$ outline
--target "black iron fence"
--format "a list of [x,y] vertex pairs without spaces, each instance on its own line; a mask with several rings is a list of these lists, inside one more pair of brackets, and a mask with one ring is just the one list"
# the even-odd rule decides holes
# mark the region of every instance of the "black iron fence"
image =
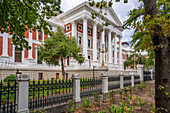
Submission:
[[120,88],[120,76],[110,76],[108,79],[108,89],[113,90],[111,89],[116,89]]
[[86,79],[82,78],[80,81],[80,96],[81,98],[86,97],[92,96],[94,92],[99,92],[101,95],[102,91],[102,86],[101,88],[102,83],[102,79],[100,78],[84,78]]
[[150,81],[151,79],[151,71],[143,71],[144,77],[144,81]]
[[72,99],[73,95],[72,91],[73,83],[72,79],[68,79],[70,80],[46,80],[30,81],[29,84],[29,109],[33,109],[32,110],[39,108],[42,108],[55,105],[57,104],[64,103],[68,102],[68,100]]
[[124,76],[124,81],[123,84],[124,82],[124,87],[131,86],[131,75],[127,75],[129,76]]
[[1,79],[0,84],[0,113],[14,113],[16,112],[15,107],[16,109],[16,100],[15,102],[16,98],[16,81],[1,82],[3,81]]
[[140,75],[135,75],[134,78],[134,84],[137,85],[135,84],[140,84]]

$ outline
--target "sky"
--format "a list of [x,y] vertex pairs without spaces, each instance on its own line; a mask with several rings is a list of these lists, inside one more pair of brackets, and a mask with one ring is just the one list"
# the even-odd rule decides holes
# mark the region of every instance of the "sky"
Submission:
[[[122,2],[114,2],[116,0],[112,0],[113,2],[113,6],[112,7],[115,12],[122,23],[126,20],[128,19],[128,12],[133,9],[138,7],[139,5],[138,0],[128,0],[128,3],[124,4],[123,1],[125,0],[119,0]],[[88,1],[86,0],[61,0],[61,10],[65,12],[74,7],[80,4],[85,1]],[[132,29],[127,29],[122,32],[123,38],[122,37],[123,41],[130,41],[132,40],[131,36],[133,35],[133,31],[135,30]],[[94,0],[97,1],[102,1],[100,0]]]

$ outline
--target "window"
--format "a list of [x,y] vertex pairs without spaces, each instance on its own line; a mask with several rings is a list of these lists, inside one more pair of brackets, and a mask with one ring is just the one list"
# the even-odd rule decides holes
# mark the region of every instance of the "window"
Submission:
[[59,73],[56,73],[56,79],[59,79]]
[[42,31],[40,32],[38,32],[38,39],[41,40],[42,40]]
[[89,61],[90,60],[90,56],[88,56]]
[[15,62],[22,62],[22,52],[20,48],[15,47]]
[[42,60],[40,60],[40,52],[38,50],[37,57],[37,64],[42,64]]
[[92,35],[92,33],[91,29],[88,29],[88,35]]
[[39,77],[39,80],[43,80],[43,73],[38,73]]
[[89,38],[88,40],[88,45],[89,49],[91,45],[91,40]]
[[89,28],[88,30],[88,34],[91,34],[91,30]]
[[69,65],[69,56],[67,59],[67,65]]
[[79,54],[79,56],[82,56],[82,54]]
[[78,30],[82,31],[82,25],[79,25],[78,28]]
[[78,40],[78,44],[81,44],[81,36],[79,36]]
[[66,31],[70,30],[70,25],[67,25],[66,27]]

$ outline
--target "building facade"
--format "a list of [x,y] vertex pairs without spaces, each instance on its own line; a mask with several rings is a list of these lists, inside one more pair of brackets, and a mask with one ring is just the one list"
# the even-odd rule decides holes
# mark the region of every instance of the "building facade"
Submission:
[[[122,26],[121,22],[111,7],[103,10],[103,13],[108,13],[104,17],[104,21],[100,15],[95,19],[91,19],[91,12],[98,11],[95,7],[90,7],[87,2],[83,2],[83,3],[73,8],[68,11],[57,16],[47,20],[53,27],[53,32],[55,32],[58,26],[65,30],[66,35],[72,37],[76,37],[78,45],[82,47],[82,52],[79,54],[85,57],[85,62],[80,66],[75,60],[71,58],[65,59],[65,66],[69,69],[84,69],[84,68],[88,69],[94,66],[100,66],[102,61],[102,52],[101,54],[102,44],[104,47],[104,59],[105,65],[111,69],[123,69],[123,62],[126,60],[133,50],[127,43],[122,43],[122,28],[114,26]],[[49,36],[45,34],[43,30],[40,32],[31,30],[27,30],[25,33],[26,40],[27,40],[32,48],[28,50],[24,48],[22,51],[17,49],[12,43],[12,36],[7,33],[0,34],[0,58],[1,62],[5,62],[5,61],[9,62],[14,63],[23,68],[26,67],[32,67],[37,64],[38,65],[46,65],[44,61],[39,61],[38,58],[39,51],[38,53],[37,45],[41,45],[40,39],[42,42],[47,39]],[[108,20],[110,24],[109,26],[104,26],[101,24]],[[58,65],[55,69],[61,69]],[[99,31],[103,28],[103,32]],[[53,68],[55,67],[50,67]]]

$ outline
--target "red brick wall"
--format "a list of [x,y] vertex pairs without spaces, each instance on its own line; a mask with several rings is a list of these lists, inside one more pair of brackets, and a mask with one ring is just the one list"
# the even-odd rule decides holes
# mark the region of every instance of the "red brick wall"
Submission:
[[28,51],[29,50],[25,49],[24,56],[26,58],[28,58]]
[[27,30],[24,35],[26,38],[29,38],[29,30],[27,26],[26,25]]
[[[33,31],[35,30],[32,30],[32,39],[35,40],[36,40],[36,34],[37,30]],[[35,27],[34,25],[33,28]]]
[[12,39],[8,39],[8,54],[11,58],[12,57],[12,53],[13,47],[11,43],[12,41]]
[[44,39],[45,41],[48,37],[48,35],[44,34]]
[[34,60],[36,57],[36,53],[35,46],[40,45],[38,44],[34,44],[33,42],[32,47],[32,56]]

